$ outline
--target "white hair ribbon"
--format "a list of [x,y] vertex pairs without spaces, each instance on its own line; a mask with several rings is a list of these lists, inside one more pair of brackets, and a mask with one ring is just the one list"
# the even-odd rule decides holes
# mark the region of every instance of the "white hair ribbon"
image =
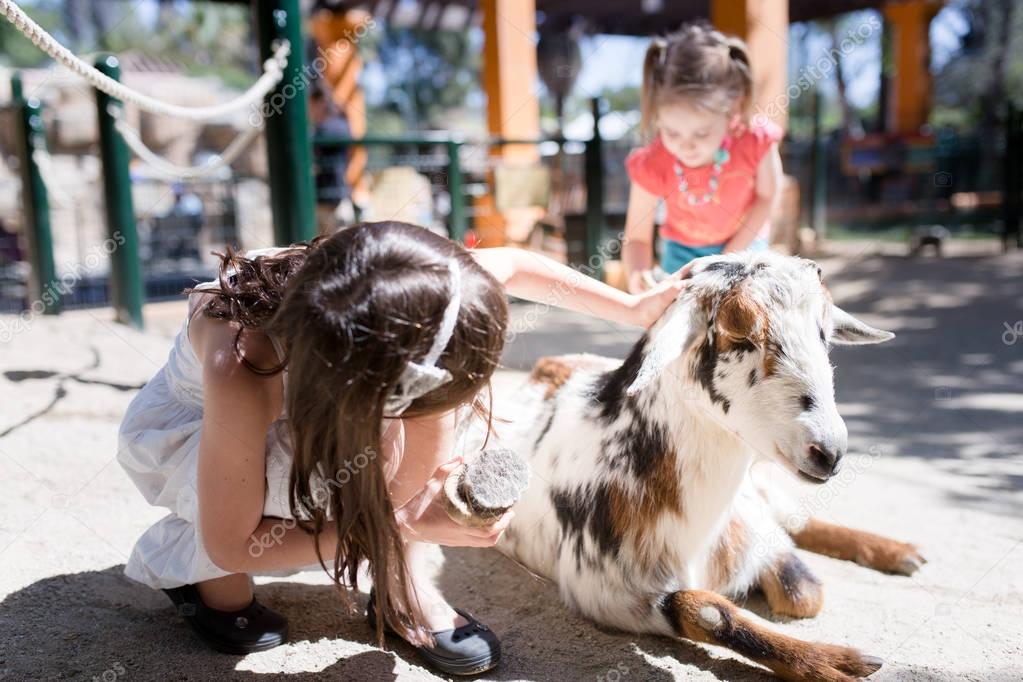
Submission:
[[449,371],[437,366],[437,362],[450,340],[455,327],[461,302],[460,269],[456,260],[452,258],[449,262],[450,282],[450,299],[430,349],[420,362],[409,361],[403,372],[393,392],[386,402],[385,407],[388,416],[397,416],[406,410],[415,399],[451,381],[452,377]]

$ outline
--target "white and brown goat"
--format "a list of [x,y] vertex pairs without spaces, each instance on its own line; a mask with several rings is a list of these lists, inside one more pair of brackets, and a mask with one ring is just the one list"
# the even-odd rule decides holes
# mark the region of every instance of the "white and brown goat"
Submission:
[[878,343],[893,336],[864,324],[833,305],[815,262],[763,252],[703,259],[693,270],[688,286],[622,362],[593,356],[550,357],[539,360],[527,385],[508,399],[515,411],[497,414],[512,421],[497,428],[496,438],[529,459],[534,476],[498,549],[532,570],[557,582],[562,600],[596,622],[628,631],[663,634],[727,647],[793,680],[846,680],[871,674],[882,662],[848,647],[802,641],[766,627],[725,598],[761,588],[773,613],[793,617],[813,617],[822,607],[822,585],[793,551],[794,546],[895,573],[912,573],[923,561],[913,546],[813,519],[799,520],[751,480],[750,463],[761,457],[774,460],[804,479],[823,483],[837,472],[847,446],[847,429],[835,406],[829,345]]

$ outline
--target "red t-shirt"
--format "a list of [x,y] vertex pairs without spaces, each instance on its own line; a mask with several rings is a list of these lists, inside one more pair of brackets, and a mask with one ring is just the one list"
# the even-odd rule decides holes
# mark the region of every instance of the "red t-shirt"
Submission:
[[[741,221],[754,202],[757,170],[760,162],[771,146],[783,137],[782,128],[770,121],[753,123],[732,139],[728,148],[729,159],[722,167],[717,191],[709,202],[690,205],[686,195],[679,191],[679,180],[675,170],[675,164],[681,165],[690,193],[701,198],[709,189],[709,181],[713,173],[713,164],[691,168],[678,161],[664,146],[659,135],[647,146],[633,150],[626,159],[626,169],[631,180],[647,191],[665,200],[667,211],[666,219],[661,228],[661,237],[691,246],[706,246],[725,243],[740,229]],[[767,238],[771,226],[765,222],[757,237]]]

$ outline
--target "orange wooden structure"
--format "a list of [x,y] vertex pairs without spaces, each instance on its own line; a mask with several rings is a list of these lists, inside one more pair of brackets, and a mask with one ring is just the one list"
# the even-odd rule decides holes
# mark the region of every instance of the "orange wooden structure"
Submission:
[[[372,16],[363,10],[354,9],[343,12],[320,10],[311,17],[308,24],[309,33],[317,44],[318,54],[309,65],[314,71],[322,68],[322,76],[328,85],[334,104],[346,115],[353,137],[360,137],[366,134],[366,111],[364,94],[357,81],[364,64],[358,55],[357,42],[372,25]],[[364,147],[356,147],[352,149],[346,174],[346,180],[356,196],[366,191],[364,175],[368,153]]]

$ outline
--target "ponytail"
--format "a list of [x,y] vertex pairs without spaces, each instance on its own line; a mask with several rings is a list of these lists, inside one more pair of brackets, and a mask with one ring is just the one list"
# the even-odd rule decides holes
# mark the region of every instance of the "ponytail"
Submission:
[[752,69],[747,47],[744,41],[736,37],[726,37],[731,73],[730,80],[738,85],[738,90],[742,93],[738,100],[738,107],[744,118],[748,117],[753,98],[753,82]]
[[641,92],[641,119],[640,124],[641,134],[645,136],[652,135],[655,129],[654,122],[656,115],[656,103],[659,86],[663,79],[664,69],[667,59],[668,44],[664,38],[654,38],[649,45],[644,59],[643,70],[643,78]]

